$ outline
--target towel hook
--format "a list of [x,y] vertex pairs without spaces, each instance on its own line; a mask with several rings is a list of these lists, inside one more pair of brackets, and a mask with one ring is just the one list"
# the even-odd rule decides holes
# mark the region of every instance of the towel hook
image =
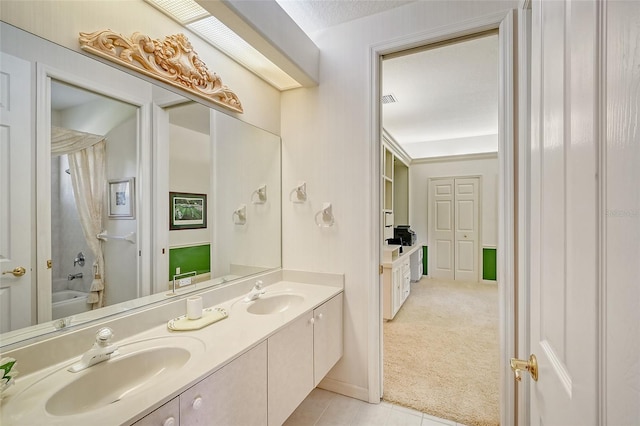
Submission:
[[314,217],[316,225],[320,227],[330,227],[334,225],[335,219],[332,210],[332,204],[329,202],[325,202],[322,209],[316,213],[315,217]]
[[[307,182],[301,181],[297,186],[293,188],[289,195],[289,199],[294,203],[303,203],[307,200],[307,196],[306,183]],[[291,197],[295,194],[295,198]]]
[[251,196],[251,200],[252,204],[264,204],[267,200],[267,185],[265,184],[258,188],[253,192]]
[[246,223],[246,204],[242,204],[233,212],[232,217],[234,224],[239,225],[245,225]]

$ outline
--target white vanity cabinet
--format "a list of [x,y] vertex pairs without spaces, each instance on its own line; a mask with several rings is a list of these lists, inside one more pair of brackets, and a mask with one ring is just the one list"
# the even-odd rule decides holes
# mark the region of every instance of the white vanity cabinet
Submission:
[[343,355],[343,294],[341,293],[309,312],[268,338],[268,357],[269,361],[268,382],[268,405],[268,426],[280,426],[316,386]]
[[283,423],[314,387],[313,367],[314,357],[313,349],[314,343],[314,320],[311,311],[288,325],[270,337],[268,343],[268,426],[279,426]]
[[166,403],[135,423],[133,424],[136,426],[179,426],[180,412],[180,408],[179,397],[177,397]]
[[184,426],[205,425],[280,426],[319,383],[343,355],[343,294],[340,293],[316,308],[295,319],[251,349],[185,391],[180,395],[136,422],[134,426]]
[[180,422],[181,426],[206,425],[241,425],[246,426],[267,424],[267,341],[263,342],[243,354],[222,368],[187,390],[180,395]]
[[314,387],[318,385],[320,382],[343,355],[343,295],[342,292],[314,310]]

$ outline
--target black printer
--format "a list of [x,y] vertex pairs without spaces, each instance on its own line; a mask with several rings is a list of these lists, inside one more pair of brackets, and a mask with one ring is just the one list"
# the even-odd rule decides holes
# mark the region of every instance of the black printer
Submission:
[[406,246],[411,246],[416,243],[416,236],[415,232],[411,230],[409,225],[399,225],[394,228],[394,239],[398,239],[401,240],[401,245]]

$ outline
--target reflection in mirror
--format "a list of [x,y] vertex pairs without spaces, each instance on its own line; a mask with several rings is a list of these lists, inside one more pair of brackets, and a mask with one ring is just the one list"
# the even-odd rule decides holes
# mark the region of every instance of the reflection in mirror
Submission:
[[[36,105],[27,105],[19,119],[24,125],[21,140],[31,140],[31,144],[16,145],[30,150],[19,155],[26,163],[10,165],[14,157],[0,156],[0,185],[21,185],[18,197],[0,205],[15,207],[14,213],[0,217],[12,221],[0,223],[0,239],[13,227],[25,238],[11,238],[12,242],[28,243],[25,258],[10,257],[0,241],[0,266],[5,270],[25,265],[26,275],[14,278],[11,274],[0,276],[0,348],[15,348],[59,330],[121,314],[130,310],[175,299],[166,295],[176,271],[197,273],[197,285],[178,290],[179,296],[251,274],[281,266],[280,140],[278,136],[170,92],[173,102],[166,101],[168,91],[129,74],[0,22],[0,47],[3,72],[9,55],[24,64],[23,76],[35,75],[40,82],[40,66],[63,74],[64,78],[51,77],[51,93],[45,96],[35,87],[34,79],[25,78],[17,98],[34,101]],[[103,240],[104,272],[97,271],[106,286],[102,294],[103,308],[83,302],[84,312],[69,315],[52,308],[52,300],[71,296],[77,291],[90,295],[96,276],[93,266],[97,256],[85,237],[72,186],[73,171],[66,154],[53,157],[37,121],[50,110],[48,132],[54,126],[106,138],[106,173],[100,186],[103,190],[102,227],[109,237],[134,236],[132,242],[110,238]],[[169,192],[206,195],[207,227],[169,231]],[[117,193],[126,188],[126,182],[131,182],[132,217],[109,217],[110,207],[127,211]],[[232,213],[241,203],[247,206],[247,224],[241,228],[233,224]],[[268,196],[264,203],[253,204],[255,190],[266,185]],[[43,216],[36,210],[46,199],[50,205]],[[47,165],[36,164],[34,158],[45,155]],[[28,113],[32,110],[42,112],[37,120]],[[14,322],[11,316],[19,313],[23,316]],[[112,95],[102,88],[113,87]],[[47,269],[48,260],[52,260],[52,269]],[[36,250],[36,242],[46,248]],[[112,189],[109,181],[117,181]],[[84,100],[72,101],[77,96]]]
[[[169,231],[170,260],[169,265],[169,281],[176,275],[194,271],[220,283],[279,267],[281,262],[280,232],[281,199],[280,192],[280,139],[273,134],[193,102],[165,108],[170,121],[169,134],[169,189],[171,193],[190,194],[208,194],[207,222],[210,226],[204,229],[197,226]],[[239,205],[246,205],[246,226],[238,227],[234,221],[233,213]],[[269,196],[259,203],[253,203],[255,190],[260,187],[271,188]],[[175,220],[177,212],[170,207],[170,221]]]
[[[38,303],[52,300],[50,319],[43,313],[47,311],[39,306],[38,322],[59,319],[133,299],[138,297],[138,268],[136,260],[137,244],[109,238],[98,239],[98,233],[114,236],[136,233],[135,205],[136,201],[134,188],[137,171],[137,136],[138,132],[137,107],[55,80],[51,80],[51,239],[51,256],[53,266],[50,275],[45,274],[38,281]],[[119,216],[112,213],[129,210],[132,215]],[[38,231],[42,235],[46,232],[42,229]]]

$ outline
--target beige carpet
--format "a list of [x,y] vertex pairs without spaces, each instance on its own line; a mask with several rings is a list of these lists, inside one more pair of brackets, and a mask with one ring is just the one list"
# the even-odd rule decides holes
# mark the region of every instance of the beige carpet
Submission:
[[471,426],[499,425],[499,346],[498,323],[498,297],[497,286],[492,284],[448,282],[424,278],[417,283],[412,283],[411,294],[394,319],[384,323],[384,400],[393,403],[412,408],[425,413]]

